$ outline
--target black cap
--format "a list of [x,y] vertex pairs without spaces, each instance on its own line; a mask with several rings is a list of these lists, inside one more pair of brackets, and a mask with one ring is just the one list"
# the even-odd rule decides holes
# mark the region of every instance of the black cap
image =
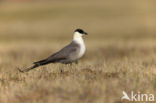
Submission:
[[81,29],[76,29],[75,32],[79,32],[79,33],[87,35],[88,34]]

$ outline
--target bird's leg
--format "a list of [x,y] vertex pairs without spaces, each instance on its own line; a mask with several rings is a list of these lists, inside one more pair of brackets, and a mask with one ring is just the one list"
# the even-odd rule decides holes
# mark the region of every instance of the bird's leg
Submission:
[[17,68],[19,72],[27,72],[40,66],[39,62],[38,64],[36,64],[30,67],[23,70],[22,70],[18,68]]
[[71,66],[72,66],[72,62],[68,64],[70,65]]
[[75,61],[75,64],[78,64],[78,61]]
[[64,72],[63,67],[62,63],[61,65],[60,63],[59,69],[60,73],[63,73]]
[[64,72],[61,68],[60,72],[63,73]]
[[68,68],[72,68],[72,62],[66,64]]

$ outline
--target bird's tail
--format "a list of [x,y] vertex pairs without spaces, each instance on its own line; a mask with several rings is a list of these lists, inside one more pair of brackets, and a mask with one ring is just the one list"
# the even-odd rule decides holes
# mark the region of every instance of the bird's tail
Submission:
[[34,65],[26,69],[22,70],[18,68],[17,69],[21,72],[27,72],[40,66],[50,63],[50,62],[45,59],[46,60],[43,60],[36,62],[33,63]]
[[34,64],[40,64],[40,65],[47,61],[47,59],[43,59],[45,60],[41,60],[33,63]]
[[18,68],[17,69],[21,72],[27,72],[38,67],[39,66],[41,65],[34,64],[34,65],[30,67],[23,70],[22,70]]
[[49,59],[43,59],[45,60],[41,60],[33,63],[35,65],[40,65],[38,66],[49,64],[50,62],[54,62],[52,61],[47,60]]

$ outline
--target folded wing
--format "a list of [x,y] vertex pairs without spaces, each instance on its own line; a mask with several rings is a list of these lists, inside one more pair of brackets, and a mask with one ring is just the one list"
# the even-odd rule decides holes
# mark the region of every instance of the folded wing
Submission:
[[55,62],[67,63],[71,61],[69,60],[73,60],[71,59],[75,57],[73,56],[76,56],[79,51],[79,45],[73,41],[74,42],[72,42],[68,45],[59,51],[55,53],[46,59],[35,62],[33,63],[35,64],[44,65],[50,63],[57,63]]

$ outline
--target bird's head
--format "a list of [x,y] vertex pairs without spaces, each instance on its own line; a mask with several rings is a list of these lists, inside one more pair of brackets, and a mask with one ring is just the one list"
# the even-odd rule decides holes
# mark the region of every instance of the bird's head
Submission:
[[85,35],[88,35],[86,32],[81,29],[76,29],[74,32],[74,38],[80,38]]

